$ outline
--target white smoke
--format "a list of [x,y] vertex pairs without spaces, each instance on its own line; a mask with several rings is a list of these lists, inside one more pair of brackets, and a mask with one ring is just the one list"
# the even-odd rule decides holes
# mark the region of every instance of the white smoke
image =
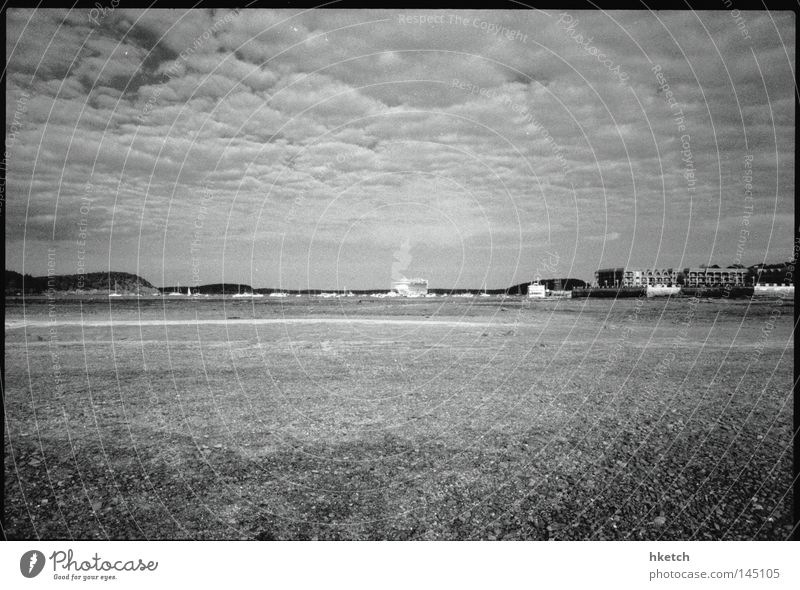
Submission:
[[406,270],[410,264],[412,259],[410,252],[411,247],[410,240],[406,237],[404,241],[400,244],[400,248],[394,252],[394,260],[391,271],[391,277],[393,281],[400,281],[406,278],[402,271]]

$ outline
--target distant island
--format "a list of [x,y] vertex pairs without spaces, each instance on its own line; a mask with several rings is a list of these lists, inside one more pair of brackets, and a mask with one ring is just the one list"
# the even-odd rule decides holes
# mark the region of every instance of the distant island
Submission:
[[[263,294],[284,293],[292,295],[352,294],[358,296],[389,292],[388,288],[359,289],[309,289],[295,290],[268,288],[253,288],[250,284],[228,283],[219,283],[196,286],[176,286],[155,287],[145,279],[135,274],[123,272],[96,272],[83,275],[74,275],[34,276],[5,270],[5,295],[44,295],[50,292],[65,294],[103,294],[116,293],[122,295],[154,295],[175,293],[208,295]],[[460,288],[456,289],[436,288],[428,289],[428,293],[439,295],[483,294],[496,296],[527,293],[527,282],[509,288],[493,289],[478,289]],[[569,289],[587,285],[584,281],[577,279],[551,279],[546,282],[550,288]]]
[[156,287],[144,278],[132,273],[114,271],[79,274],[44,276],[34,276],[5,270],[5,295],[44,295],[50,292],[62,294],[103,294],[116,293],[120,295],[157,295],[177,292],[186,295],[191,287],[192,293],[221,295],[230,294],[260,292],[267,293],[279,291],[275,289],[255,290],[248,284],[224,283],[212,284],[196,287],[176,286]]
[[[262,295],[281,294],[294,295],[351,294],[357,296],[389,292],[388,288],[366,289],[309,289],[297,290],[266,288],[254,288],[250,285],[237,283],[218,283],[195,286],[173,286],[155,287],[150,282],[136,274],[116,271],[66,275],[36,276],[5,270],[5,296],[44,295],[48,293],[71,294],[85,294],[154,295],[177,293],[185,295],[191,294],[214,295],[258,294]],[[764,283],[792,283],[793,261],[773,264],[758,264],[748,267],[733,265],[726,268],[748,269],[755,282]],[[495,289],[443,288],[430,288],[426,292],[438,295],[482,294],[489,295],[526,295],[528,290],[529,281],[506,288]],[[585,281],[573,278],[548,278],[540,281],[548,290],[555,291],[589,288]],[[717,265],[708,266],[703,268],[716,269]]]
[[48,292],[69,293],[100,293],[104,294],[116,292],[120,294],[134,294],[149,295],[158,294],[160,290],[144,279],[135,274],[124,272],[96,272],[84,274],[41,276],[24,275],[14,271],[5,270],[5,295],[42,295]]

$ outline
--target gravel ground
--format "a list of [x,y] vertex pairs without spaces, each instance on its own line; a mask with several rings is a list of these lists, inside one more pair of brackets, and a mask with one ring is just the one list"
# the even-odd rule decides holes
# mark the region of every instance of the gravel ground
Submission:
[[[615,539],[785,539],[791,530],[792,305],[783,301],[657,300],[531,302],[520,299],[354,300],[270,302],[190,301],[58,302],[53,325],[44,302],[6,303],[5,535],[12,539]],[[219,319],[371,319],[375,322],[220,322]]]

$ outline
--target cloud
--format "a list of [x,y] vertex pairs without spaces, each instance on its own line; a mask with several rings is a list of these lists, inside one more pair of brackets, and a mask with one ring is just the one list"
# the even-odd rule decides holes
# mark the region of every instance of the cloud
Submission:
[[[508,263],[509,251],[529,255],[546,247],[575,262],[574,273],[589,279],[597,266],[670,260],[697,263],[735,251],[745,204],[742,178],[746,157],[752,156],[754,212],[751,252],[782,260],[791,249],[791,224],[781,222],[794,212],[794,14],[747,12],[748,40],[727,12],[570,12],[575,28],[568,30],[560,13],[536,11],[228,10],[127,10],[120,7],[94,26],[82,10],[9,10],[6,119],[14,124],[8,160],[8,261],[20,265],[23,240],[27,252],[70,241],[87,181],[93,185],[96,236],[114,235],[94,260],[129,268],[139,251],[151,252],[157,243],[169,244],[175,259],[145,258],[145,272],[188,282],[185,252],[193,238],[193,214],[210,190],[216,217],[203,225],[208,243],[226,240],[205,254],[221,265],[224,250],[229,281],[252,275],[251,252],[281,243],[284,286],[308,286],[308,253],[313,244],[345,252],[336,265],[355,289],[359,268],[377,269],[402,235],[414,242],[429,272],[475,284],[487,269],[453,275],[447,267],[467,252],[494,251],[497,279],[508,285],[529,279],[536,260]],[[275,267],[265,264],[256,283],[273,284]],[[429,25],[409,17],[421,14],[435,17]],[[328,254],[313,259],[316,266],[329,263]],[[310,276],[331,277],[320,266]],[[375,277],[363,276],[363,285],[375,286]],[[686,182],[689,165],[697,182]]]

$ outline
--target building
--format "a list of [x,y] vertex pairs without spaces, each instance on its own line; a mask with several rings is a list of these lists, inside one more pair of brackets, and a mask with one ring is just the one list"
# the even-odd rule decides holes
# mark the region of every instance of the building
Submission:
[[576,288],[582,288],[586,286],[585,282],[579,279],[571,278],[552,278],[548,279],[543,279],[538,282],[545,284],[547,290],[556,292],[561,291],[570,291]]
[[626,287],[657,286],[674,286],[678,285],[680,272],[671,268],[665,269],[625,269],[622,284]]
[[595,272],[595,282],[598,287],[620,287],[623,283],[624,273],[625,269],[621,266],[616,268],[610,268],[600,269]]
[[687,268],[683,270],[682,277],[683,285],[689,287],[744,287],[748,282],[751,272],[749,269],[737,268],[704,268]]
[[528,298],[546,298],[546,286],[543,284],[535,283],[531,283],[528,287]]
[[792,284],[792,273],[789,267],[790,263],[784,263],[780,264],[772,264],[768,265],[762,264],[755,265],[749,268],[754,285],[788,285]]
[[[574,289],[581,289],[587,287],[587,283],[582,280],[573,278],[553,278],[549,279],[539,279],[538,284],[544,284],[547,291],[555,292],[566,291],[571,291]],[[524,295],[528,293],[530,283],[526,282],[518,284],[506,289],[505,293],[509,295]]]
[[417,297],[427,295],[428,289],[428,280],[419,278],[408,279],[404,278],[392,282],[392,291],[396,292],[397,294],[409,297]]

